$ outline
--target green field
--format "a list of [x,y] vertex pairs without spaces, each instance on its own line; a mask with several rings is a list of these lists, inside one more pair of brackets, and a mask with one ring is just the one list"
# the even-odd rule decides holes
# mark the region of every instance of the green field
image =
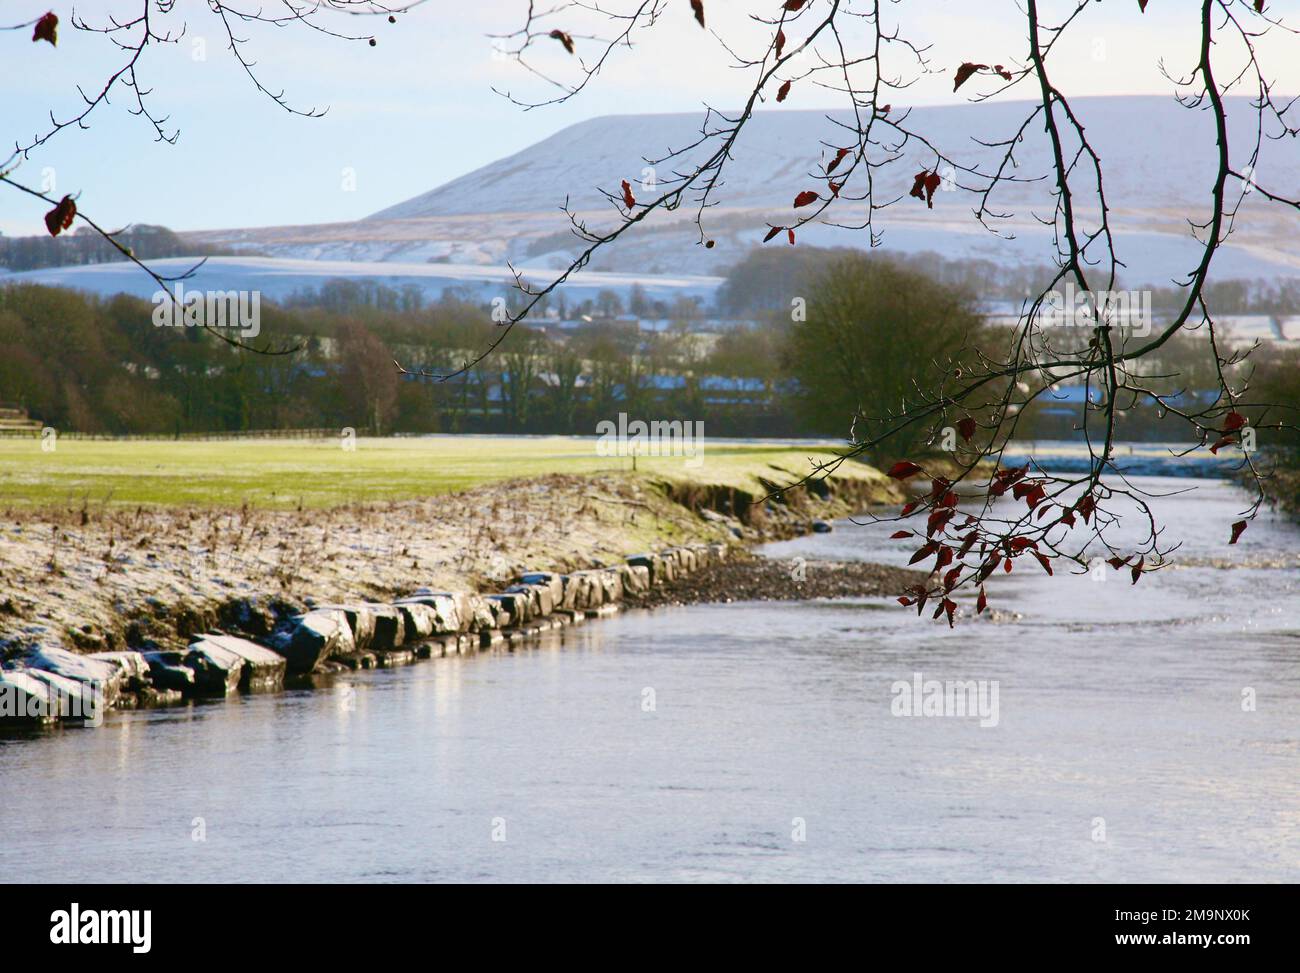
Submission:
[[[64,437],[47,453],[36,439],[0,439],[0,504],[59,506],[67,504],[176,505],[322,508],[352,503],[429,497],[498,481],[556,473],[571,474],[631,472],[632,459],[598,455],[594,438],[451,436],[443,437],[357,440],[355,451],[343,450],[338,440],[80,440]],[[810,470],[809,458],[831,458],[834,447],[757,445],[709,440],[702,450],[702,465],[692,468],[683,457],[640,457],[637,471],[658,477],[760,490],[759,476],[783,483]],[[847,463],[840,475],[877,478],[880,474],[856,463]]]

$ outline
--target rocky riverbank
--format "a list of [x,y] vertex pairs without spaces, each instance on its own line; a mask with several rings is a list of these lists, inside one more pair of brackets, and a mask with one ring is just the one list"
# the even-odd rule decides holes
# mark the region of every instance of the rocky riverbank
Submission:
[[[0,722],[49,723],[75,718],[93,722],[103,709],[161,705],[243,691],[265,691],[324,672],[406,664],[421,659],[503,647],[625,608],[701,602],[895,594],[916,579],[915,573],[871,565],[787,564],[754,557],[747,545],[806,532],[872,502],[896,499],[891,484],[861,474],[787,491],[772,501],[698,483],[687,487],[632,477],[549,477],[503,484],[422,503],[332,510],[314,515],[266,512],[114,511],[68,518],[46,513],[52,524],[11,526],[4,554],[5,595],[0,610]],[[35,541],[47,526],[55,539],[47,552]],[[630,546],[647,541],[647,553],[625,555]],[[90,555],[99,544],[107,545],[101,559]]]

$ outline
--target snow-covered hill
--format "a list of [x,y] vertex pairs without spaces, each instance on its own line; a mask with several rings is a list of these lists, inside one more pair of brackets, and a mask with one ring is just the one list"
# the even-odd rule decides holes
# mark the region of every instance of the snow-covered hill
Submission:
[[[611,115],[572,125],[536,145],[371,216],[374,221],[476,214],[552,211],[569,193],[574,209],[591,210],[605,206],[598,188],[616,192],[622,179],[640,183],[647,159],[699,139],[701,114]],[[1171,97],[1084,97],[1072,103],[1105,165],[1113,208],[1194,210],[1206,206],[1216,163],[1212,114],[1182,108]],[[775,207],[787,212],[795,193],[809,186],[807,177],[830,152],[825,146],[851,144],[844,126],[853,121],[847,113],[803,110],[756,112],[738,141],[719,200],[724,208]],[[1033,108],[1028,101],[914,108],[902,124],[956,159],[978,161],[989,171],[1001,153],[976,143],[1012,137]],[[1021,180],[1042,176],[1049,172],[1050,145],[1041,122],[1031,126],[1016,153]],[[1284,190],[1300,188],[1300,148],[1291,142],[1287,152],[1271,151],[1260,167],[1265,174],[1274,162]],[[1253,134],[1254,115],[1246,98],[1229,99],[1229,121],[1235,150],[1245,151]],[[933,166],[934,153],[916,142],[902,150],[909,163],[893,170],[894,192],[907,192],[913,172]],[[1001,199],[1032,203],[1047,199],[1045,183],[1012,185]],[[968,201],[959,193],[935,208],[954,208]],[[660,179],[670,175],[670,166],[659,166]],[[691,154],[697,160],[707,153],[703,147]]]
[[[702,114],[606,116],[570,126],[545,141],[355,223],[189,233],[189,238],[281,257],[359,261],[439,262],[499,266],[509,262],[539,270],[563,267],[578,250],[559,207],[566,200],[596,227],[618,218],[599,190],[614,191],[627,178],[638,196],[649,196],[647,160],[697,139]],[[1214,168],[1214,130],[1209,112],[1185,109],[1166,97],[1081,98],[1073,104],[1105,166],[1111,214],[1127,284],[1165,283],[1188,272],[1198,253],[1187,222],[1207,214]],[[811,175],[833,146],[847,143],[842,116],[807,109],[756,113],[739,142],[705,226],[716,247],[702,248],[687,206],[637,228],[593,260],[590,269],[649,275],[719,274],[758,244],[767,223],[782,224],[792,219],[791,202],[800,190],[818,187]],[[1041,123],[1029,126],[1016,153],[1018,182],[1003,187],[992,208],[1016,214],[1001,227],[1011,242],[990,233],[973,218],[976,195],[962,188],[974,180],[958,175],[954,189],[937,193],[933,210],[906,196],[914,171],[935,165],[934,153],[915,140],[901,146],[903,162],[877,173],[877,198],[904,197],[874,218],[885,249],[901,253],[933,251],[948,257],[979,257],[1015,264],[1048,263],[1052,254],[1051,237],[1035,217],[1051,215],[1049,148]],[[1244,207],[1230,244],[1216,258],[1216,273],[1231,277],[1300,276],[1300,222],[1295,214],[1253,195]],[[1027,101],[916,108],[905,122],[948,155],[990,169],[998,151],[977,144],[1013,136],[1031,108]],[[1256,170],[1261,185],[1284,194],[1300,193],[1300,142],[1267,142]],[[1246,98],[1229,99],[1230,141],[1243,162],[1254,131],[1254,115]],[[867,232],[820,225],[801,231],[800,243],[865,247],[871,245]],[[866,212],[845,199],[838,219],[851,223]]]

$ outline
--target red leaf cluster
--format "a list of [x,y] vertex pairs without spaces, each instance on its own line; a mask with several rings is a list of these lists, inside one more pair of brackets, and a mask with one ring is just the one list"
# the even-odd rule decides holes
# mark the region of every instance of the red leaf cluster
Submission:
[[57,46],[57,27],[60,19],[52,12],[47,12],[36,21],[35,27],[32,38],[33,42],[44,40],[48,42],[53,46]]
[[914,176],[914,184],[909,193],[910,196],[924,200],[929,208],[933,208],[933,200],[934,194],[941,184],[941,178],[937,173],[923,170]]
[[1028,465],[1007,469],[998,469],[994,474],[988,492],[990,497],[1001,496],[1027,474]]
[[[958,68],[954,76],[954,92],[958,90],[969,78],[978,72],[990,70],[990,66],[986,64],[970,62],[963,62]],[[1011,73],[1001,64],[992,65],[991,71],[1009,82],[1012,78]]]

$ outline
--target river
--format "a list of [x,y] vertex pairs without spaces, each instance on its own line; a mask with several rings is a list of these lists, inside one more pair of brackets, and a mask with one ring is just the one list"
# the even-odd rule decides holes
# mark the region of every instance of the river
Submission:
[[[1169,497],[1159,507],[1184,566],[1147,575],[1134,588],[1125,572],[1048,578],[1032,563],[988,585],[995,621],[960,618],[954,631],[886,600],[737,604],[635,612],[550,634],[538,647],[339,676],[320,690],[246,696],[174,709],[110,714],[103,726],[0,740],[0,859],[6,879],[24,881],[1016,881],[1300,881],[1300,528],[1265,513],[1234,548],[1225,543],[1244,496],[1224,481],[1146,478],[1140,484],[1152,490],[1194,490]],[[893,685],[921,679],[986,681],[997,688],[997,718],[895,716]],[[772,557],[907,560],[885,528],[841,522],[835,532],[768,546]]]

